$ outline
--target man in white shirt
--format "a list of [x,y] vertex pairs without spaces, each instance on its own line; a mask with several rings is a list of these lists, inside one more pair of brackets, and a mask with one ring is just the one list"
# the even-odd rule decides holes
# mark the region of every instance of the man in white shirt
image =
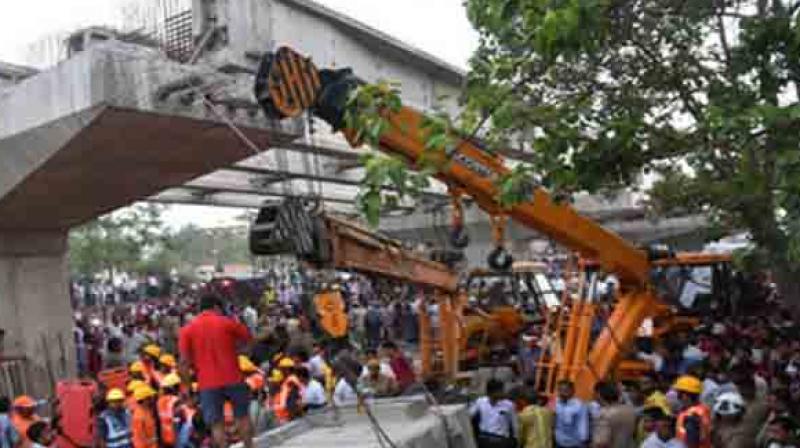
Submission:
[[374,359],[378,359],[380,363],[380,373],[395,380],[396,378],[394,372],[389,363],[385,360],[379,358],[376,350],[372,349],[366,351],[366,356],[367,360],[362,367],[359,378],[365,378],[369,375],[369,371],[367,367],[368,362]]
[[675,437],[675,423],[672,417],[659,408],[652,408],[651,412],[649,412],[649,416],[655,420],[655,430],[645,439],[640,448],[686,448],[685,444]]
[[344,378],[340,378],[335,387],[333,397],[333,402],[335,406],[343,406],[356,404],[358,399],[354,389]]
[[478,431],[478,446],[489,445],[491,440],[504,439],[516,439],[518,432],[518,423],[514,405],[510,400],[503,398],[504,392],[504,384],[498,380],[493,378],[488,381],[486,388],[486,396],[479,398],[471,407],[470,414]]
[[324,378],[324,372],[323,370],[326,363],[324,357],[324,347],[319,343],[315,343],[313,347],[314,355],[308,360],[308,367],[312,378]]
[[242,313],[242,319],[245,324],[254,335],[257,329],[258,323],[258,313],[256,309],[252,305],[248,304],[244,309]]
[[303,403],[307,410],[311,410],[323,408],[327,405],[327,400],[324,388],[320,382],[309,375],[309,370],[302,368],[297,371],[298,379],[306,386],[303,397]]

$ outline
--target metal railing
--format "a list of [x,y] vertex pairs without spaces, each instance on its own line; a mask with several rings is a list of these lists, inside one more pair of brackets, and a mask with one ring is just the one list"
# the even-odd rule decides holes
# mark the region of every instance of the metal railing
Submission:
[[0,396],[13,397],[25,394],[30,394],[32,390],[32,386],[29,361],[24,357],[0,357]]

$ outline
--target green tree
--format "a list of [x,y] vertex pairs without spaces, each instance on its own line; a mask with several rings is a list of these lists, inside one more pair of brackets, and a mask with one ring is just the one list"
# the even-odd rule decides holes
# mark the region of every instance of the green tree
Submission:
[[490,140],[508,146],[515,142],[508,136],[531,136],[520,144],[530,152],[530,161],[546,186],[555,189],[599,191],[633,185],[643,172],[654,171],[659,179],[650,192],[650,205],[661,214],[701,212],[711,216],[719,231],[748,230],[757,246],[764,251],[785,295],[799,300],[800,218],[800,105],[797,94],[800,80],[800,2],[783,0],[714,0],[698,2],[675,0],[604,1],[600,0],[470,0],[467,4],[468,16],[480,34],[480,45],[472,59],[469,80],[469,108],[476,117],[488,115]]
[[[649,193],[649,205],[660,215],[700,212],[711,218],[718,232],[747,231],[775,274],[783,294],[797,302],[800,298],[800,107],[800,2],[793,0],[467,0],[467,16],[480,34],[479,45],[471,60],[466,93],[466,110],[460,123],[468,134],[476,130],[494,149],[509,148],[524,152],[528,169],[519,169],[500,183],[521,184],[520,178],[533,179],[560,195],[578,191],[602,192],[637,185],[643,174],[652,173],[656,181]],[[514,203],[514,188],[502,188],[504,203]]]
[[161,216],[164,207],[148,204],[146,205],[137,205],[105,215],[72,230],[69,237],[69,256],[70,268],[74,274],[89,276],[104,272],[111,276],[115,271],[136,269],[144,258],[148,250],[161,243],[164,231]]
[[[638,185],[642,175],[652,173],[656,180],[649,192],[649,206],[659,215],[700,212],[711,218],[715,232],[748,231],[777,280],[783,294],[800,304],[800,65],[800,1],[790,0],[467,0],[467,15],[480,34],[480,45],[470,61],[465,110],[459,121],[461,135],[479,134],[494,150],[513,149],[527,163],[499,181],[500,201],[507,206],[523,197],[515,187],[534,180],[563,198],[576,191],[605,192]],[[383,111],[398,108],[395,91],[380,87],[359,89],[348,101],[348,125],[360,140],[377,148]],[[408,178],[396,171],[396,162],[385,158],[368,166],[361,198],[362,209],[372,223],[377,220],[376,210],[390,202],[378,192],[385,183],[393,184],[402,194],[414,195],[415,189],[403,188]],[[447,146],[448,127],[436,126],[425,135],[431,150]]]

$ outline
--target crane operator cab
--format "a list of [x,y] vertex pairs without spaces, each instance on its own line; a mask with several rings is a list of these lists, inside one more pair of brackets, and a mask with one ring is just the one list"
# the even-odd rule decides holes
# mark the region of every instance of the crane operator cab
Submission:
[[464,337],[462,341],[463,365],[468,367],[489,362],[496,364],[508,359],[514,354],[519,334],[529,325],[540,325],[546,314],[560,306],[560,300],[547,274],[547,264],[529,261],[514,262],[510,270],[500,271],[477,269],[471,271],[465,285],[469,299],[468,304],[464,311]]
[[655,262],[651,275],[658,294],[664,302],[676,308],[680,313],[697,314],[705,314],[711,310],[712,306],[728,306],[729,302],[733,296],[733,274],[730,254],[694,253],[678,253],[673,257]]

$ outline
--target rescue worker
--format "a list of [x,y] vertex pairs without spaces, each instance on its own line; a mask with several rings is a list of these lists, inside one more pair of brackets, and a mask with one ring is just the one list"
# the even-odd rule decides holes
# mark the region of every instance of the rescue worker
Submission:
[[136,361],[131,363],[129,367],[129,380],[137,380],[149,382],[149,380],[145,375],[144,364],[140,361]]
[[251,359],[241,354],[238,358],[239,368],[245,377],[245,381],[251,391],[255,391],[262,390],[264,386],[264,380],[265,380],[263,372],[253,363]]
[[31,448],[33,444],[27,434],[29,428],[32,424],[42,419],[36,414],[37,403],[32,397],[22,395],[16,398],[12,403],[13,411],[11,417],[11,422],[18,437],[18,443],[17,448]]
[[730,448],[745,448],[754,446],[755,439],[748,436],[745,426],[741,424],[746,410],[744,398],[737,392],[726,392],[719,395],[716,399],[712,408],[714,420],[714,425],[712,433],[712,439],[714,446]]
[[267,414],[263,409],[266,398],[265,387],[265,375],[252,361],[249,357],[241,355],[238,358],[240,370],[245,377],[245,382],[249,389],[251,399],[249,409],[249,414],[254,427],[255,432],[259,433],[267,429],[268,422],[267,419]]
[[294,372],[295,364],[290,358],[283,358],[279,364],[279,370],[286,376],[273,402],[273,410],[279,422],[284,423],[289,421],[301,415],[303,411],[303,399],[305,387]]
[[134,397],[136,404],[132,416],[131,431],[133,448],[158,448],[158,440],[156,422],[153,412],[153,405],[156,395],[156,391],[148,385],[144,385],[137,388],[134,392]]
[[132,448],[131,425],[131,414],[125,405],[125,393],[120,389],[115,388],[108,391],[106,396],[107,408],[99,415],[97,426],[98,446],[101,448]]
[[676,428],[676,436],[689,448],[711,448],[712,444],[711,437],[711,410],[699,400],[703,389],[701,380],[691,375],[682,375],[673,383],[673,388],[677,393],[680,404],[680,411],[677,417]]
[[278,425],[277,417],[274,412],[276,400],[278,398],[282,382],[283,382],[284,378],[283,374],[278,369],[273,369],[267,381],[267,397],[266,401],[268,412],[268,424],[267,422],[268,429]]
[[[204,440],[207,436],[208,431],[202,418],[202,413],[198,412],[194,400],[188,400],[190,401],[179,404],[179,411],[181,415],[181,424],[178,436],[178,442],[177,446],[181,448],[192,448],[202,446]],[[191,383],[191,394],[197,394],[197,383]]]
[[177,363],[176,359],[173,355],[169,354],[162,354],[159,358],[159,369],[161,374],[165,376],[173,373],[177,373]]
[[136,401],[134,395],[135,390],[142,386],[147,385],[146,381],[136,379],[129,382],[127,386],[128,397],[125,403],[128,411],[132,413],[136,406]]
[[177,436],[181,426],[181,421],[179,409],[181,378],[175,373],[171,373],[164,377],[161,384],[161,396],[157,399],[156,406],[159,424],[162,446],[167,447],[174,447],[177,443]]
[[155,344],[147,344],[142,349],[140,355],[140,361],[142,362],[145,378],[151,386],[155,388],[160,387],[160,383],[163,376],[159,369],[159,362],[161,354],[161,348]]

